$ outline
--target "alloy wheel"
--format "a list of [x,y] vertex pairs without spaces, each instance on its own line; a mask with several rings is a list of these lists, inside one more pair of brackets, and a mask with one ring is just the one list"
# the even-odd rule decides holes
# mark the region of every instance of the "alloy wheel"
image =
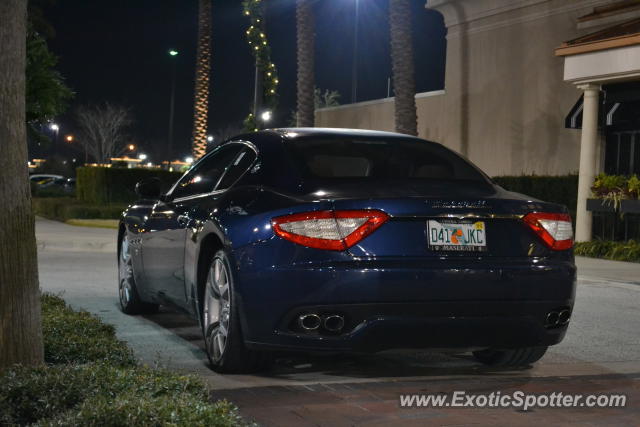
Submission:
[[119,267],[118,271],[119,277],[119,295],[121,304],[124,308],[131,302],[133,291],[133,271],[132,264],[129,241],[125,233],[122,242],[120,256],[118,261]]
[[229,330],[231,311],[231,301],[229,273],[222,259],[215,258],[210,269],[207,280],[205,290],[203,317],[204,322],[205,338],[208,353],[213,361],[219,361],[222,357],[226,348],[229,334]]

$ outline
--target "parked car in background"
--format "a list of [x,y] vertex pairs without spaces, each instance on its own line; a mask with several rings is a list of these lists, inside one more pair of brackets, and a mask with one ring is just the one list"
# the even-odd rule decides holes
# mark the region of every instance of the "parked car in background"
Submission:
[[61,175],[49,174],[32,174],[29,178],[33,188],[37,192],[44,190],[49,193],[62,194],[73,194],[75,191],[76,178],[67,178]]
[[166,193],[161,193],[158,181],[139,182],[136,189],[141,199],[124,211],[118,233],[119,298],[123,312],[133,314],[154,311],[163,303],[185,310],[200,322],[212,368],[221,372],[244,372],[261,368],[273,351],[338,352],[369,352],[407,348],[450,348],[471,352],[484,364],[507,366],[529,365],[542,357],[549,346],[559,343],[566,333],[573,306],[576,280],[571,221],[565,207],[503,190],[471,163],[439,144],[400,134],[338,129],[276,129],[241,135],[224,143],[198,161]]

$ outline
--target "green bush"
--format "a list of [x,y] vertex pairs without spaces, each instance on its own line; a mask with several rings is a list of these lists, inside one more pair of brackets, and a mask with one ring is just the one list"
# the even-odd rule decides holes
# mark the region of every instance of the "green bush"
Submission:
[[69,219],[119,219],[123,211],[127,206],[126,204],[96,205],[87,204],[71,197],[65,197],[55,198],[33,198],[32,203],[33,209],[35,214],[50,219],[65,221]]
[[201,381],[194,377],[146,367],[118,367],[103,363],[92,363],[84,365],[61,365],[30,368],[17,366],[4,372],[0,377],[0,424],[17,424],[22,425],[34,423],[45,426],[90,425],[111,425],[115,426],[144,425],[203,425],[230,426],[242,424],[236,408],[226,402],[209,403],[207,389]]
[[597,240],[589,242],[580,242],[575,244],[575,254],[583,256],[621,261],[634,262],[640,262],[640,242],[632,240],[624,242],[620,242]]
[[578,175],[552,176],[537,176],[533,175],[529,176],[524,176],[502,176],[492,178],[496,183],[507,190],[524,194],[545,201],[565,205],[569,210],[575,220],[577,201]]
[[234,406],[225,401],[210,404],[208,390],[198,378],[168,371],[138,366],[129,348],[115,337],[114,329],[88,313],[73,311],[60,297],[42,294],[43,328],[46,361],[49,365],[34,367],[15,366],[0,372],[0,425],[25,425],[32,424],[44,426],[90,425],[131,426],[163,425],[184,426],[230,426],[245,425]]
[[167,189],[181,176],[181,173],[155,169],[131,168],[133,169],[98,167],[82,167],[77,169],[77,176],[76,193],[79,200],[92,204],[129,203],[134,202],[137,198],[134,191],[136,183],[141,180],[156,177],[160,179],[164,188]]
[[52,364],[69,363],[84,363],[98,361],[106,361],[115,365],[129,366],[137,364],[133,354],[126,344],[116,338],[114,326],[103,323],[100,319],[85,311],[74,311],[61,298],[44,293],[42,297],[42,318],[45,353],[45,361]]

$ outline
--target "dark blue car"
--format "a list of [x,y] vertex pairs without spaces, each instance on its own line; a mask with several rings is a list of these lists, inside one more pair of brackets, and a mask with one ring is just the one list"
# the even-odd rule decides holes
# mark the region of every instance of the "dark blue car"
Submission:
[[241,135],[224,143],[198,161],[165,194],[154,180],[138,183],[137,191],[141,199],[124,212],[119,230],[119,294],[123,312],[133,314],[156,310],[159,304],[167,304],[189,313],[200,322],[212,368],[221,372],[244,372],[261,368],[275,351],[334,352],[373,352],[390,349],[423,348],[453,348],[472,352],[480,361],[491,365],[514,366],[531,364],[542,357],[548,346],[561,342],[566,332],[574,301],[576,274],[573,252],[572,225],[566,208],[502,189],[468,161],[439,144],[404,135],[382,132],[329,129],[276,129]]

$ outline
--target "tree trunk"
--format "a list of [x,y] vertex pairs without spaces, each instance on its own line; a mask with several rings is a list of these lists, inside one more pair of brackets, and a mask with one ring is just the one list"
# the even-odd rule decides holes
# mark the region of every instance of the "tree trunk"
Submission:
[[315,31],[314,18],[311,0],[296,0],[297,49],[297,126],[302,127],[314,127],[314,91],[315,87],[314,64],[315,51],[314,48]]
[[389,15],[391,42],[391,49],[393,80],[395,96],[395,123],[396,131],[404,134],[417,135],[417,121],[415,97],[415,86],[411,23],[411,7],[410,0],[389,0]]
[[207,126],[209,107],[210,79],[211,65],[211,41],[212,11],[211,0],[199,0],[198,19],[198,38],[195,79],[194,124],[192,138],[192,152],[194,159],[198,159],[206,153],[207,141]]
[[34,365],[43,363],[43,350],[34,222],[28,178],[25,103],[26,29],[26,0],[1,0],[0,6],[0,198],[2,202],[0,210],[0,370],[13,364]]

